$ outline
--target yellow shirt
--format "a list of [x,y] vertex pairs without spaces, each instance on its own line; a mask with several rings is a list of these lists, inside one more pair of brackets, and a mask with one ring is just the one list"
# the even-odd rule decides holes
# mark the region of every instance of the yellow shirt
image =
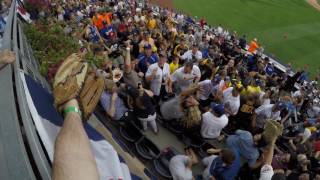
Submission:
[[144,51],[144,47],[146,44],[150,44],[154,52],[154,48],[156,51],[157,49],[155,45],[154,40],[152,38],[148,38],[147,42],[146,40],[141,41],[139,45],[139,51],[140,53]]
[[156,20],[154,19],[150,19],[148,22],[148,27],[150,30],[155,29],[156,25]]
[[261,93],[261,89],[258,85],[257,87],[252,86],[248,86],[247,89],[243,89],[241,93],[243,95],[247,95],[252,93],[253,95],[254,93],[257,94]]
[[179,68],[179,64],[177,64],[179,63],[175,64],[172,62],[169,64],[170,70],[171,75],[173,73]]

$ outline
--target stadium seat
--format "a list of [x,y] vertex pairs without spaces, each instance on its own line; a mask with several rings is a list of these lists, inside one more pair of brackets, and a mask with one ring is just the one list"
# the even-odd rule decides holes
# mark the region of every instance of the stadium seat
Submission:
[[154,166],[157,173],[158,173],[165,178],[172,179],[172,176],[170,172],[169,167],[170,159],[176,155],[180,154],[177,150],[172,147],[168,147],[161,151],[161,153],[159,157],[153,161]]
[[190,146],[197,149],[200,149],[202,145],[203,146],[206,143],[204,139],[202,138],[200,134],[193,134],[191,137],[189,134],[189,136],[185,134],[183,134],[183,136],[182,141],[188,146]]
[[207,150],[213,148],[217,148],[215,147],[211,144],[207,142],[205,142],[198,150],[197,148],[197,152],[201,158],[204,158],[208,156],[209,154],[208,155]]
[[154,159],[159,157],[160,153],[160,150],[152,141],[145,137],[143,137],[135,143],[135,146],[137,151],[139,155],[145,159],[150,160]]
[[125,125],[121,126],[120,127],[120,135],[126,140],[132,143],[136,142],[142,139],[144,136],[140,130],[132,123],[130,122],[126,122]]
[[181,137],[182,137],[183,131],[179,124],[179,122],[175,120],[173,120],[166,123],[166,125],[167,129],[176,135],[176,136]]

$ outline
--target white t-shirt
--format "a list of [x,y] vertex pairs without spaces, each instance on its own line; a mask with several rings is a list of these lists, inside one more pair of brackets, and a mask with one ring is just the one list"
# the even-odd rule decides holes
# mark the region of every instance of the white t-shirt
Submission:
[[178,23],[182,24],[184,21],[184,15],[183,14],[179,14],[178,13],[177,18]]
[[[181,56],[183,57],[180,57],[184,60],[193,60],[193,57],[192,50],[190,50],[186,52]],[[202,53],[199,51],[198,50],[194,56],[196,60],[201,60],[202,58]]]
[[191,169],[187,168],[188,162],[192,160],[187,156],[185,155],[175,155],[170,161],[169,165],[169,169],[172,175],[173,179],[174,180],[192,180],[193,177]]
[[166,82],[170,76],[170,71],[169,64],[167,63],[165,63],[162,69],[159,67],[158,63],[153,63],[155,64],[150,65],[146,73],[146,76],[151,76],[154,69],[157,69],[157,73],[155,77],[151,80],[150,85],[151,90],[156,96],[160,95],[160,93],[162,82]]
[[280,111],[272,112],[272,107],[275,105],[273,104],[269,104],[265,105],[262,105],[258,108],[255,111],[256,115],[257,113],[256,126],[260,128],[264,128],[265,122],[268,120],[281,120],[280,113]]
[[271,180],[273,175],[274,175],[273,167],[270,165],[267,164],[263,165],[260,172],[260,176],[259,180]]
[[207,138],[212,139],[219,137],[222,129],[227,126],[228,122],[228,117],[225,115],[220,116],[222,117],[217,117],[210,112],[207,112],[202,115],[202,119],[201,134],[203,138]]
[[212,163],[214,159],[218,157],[217,155],[212,155],[207,157],[206,157],[202,160],[202,164],[206,167],[204,171],[203,172],[202,176],[203,180],[209,180],[211,176],[210,172],[210,168]]
[[199,67],[195,65],[193,65],[193,68],[190,74],[189,72],[188,74],[184,72],[184,67],[182,67],[176,70],[172,75],[172,81],[176,83],[176,84],[180,89],[181,90],[185,90],[193,83],[194,79],[200,78],[201,77],[201,73]]
[[205,80],[198,83],[200,85],[201,89],[201,91],[199,93],[199,98],[202,100],[207,100],[209,98],[210,94],[214,92],[214,88],[212,84],[211,80]]
[[271,103],[271,102],[270,98],[264,98],[265,92],[262,91],[259,96],[260,102],[261,100],[262,105],[266,105]]
[[238,112],[240,105],[240,95],[239,95],[236,97],[235,97],[232,95],[233,87],[230,87],[226,89],[223,92],[223,102],[224,106],[229,108],[232,114],[230,114],[226,113],[227,116],[234,115],[236,115]]

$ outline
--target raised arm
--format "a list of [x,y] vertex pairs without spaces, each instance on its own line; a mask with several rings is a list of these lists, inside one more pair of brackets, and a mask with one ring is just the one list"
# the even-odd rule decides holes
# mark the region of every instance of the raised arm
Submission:
[[109,109],[106,109],[107,113],[107,115],[111,117],[112,118],[114,117],[116,110],[115,103],[117,98],[117,94],[115,91],[112,95]]
[[200,86],[198,84],[195,86],[193,86],[189,88],[188,89],[181,92],[180,95],[181,97],[186,96],[187,96],[196,92],[199,90]]
[[130,47],[127,45],[125,52],[125,69],[124,67],[125,73],[130,73],[132,69],[131,66],[131,58],[130,51]]

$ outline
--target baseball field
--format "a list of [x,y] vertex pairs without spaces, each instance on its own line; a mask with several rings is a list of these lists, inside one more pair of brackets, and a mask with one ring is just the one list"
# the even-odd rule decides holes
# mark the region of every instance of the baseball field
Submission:
[[[307,1],[317,3],[317,0],[172,0],[167,6],[173,6],[175,10],[180,10],[185,13],[199,18],[205,18],[208,23],[212,25],[216,25],[220,24],[231,31],[236,31],[240,35],[245,34],[250,39],[256,37],[267,53],[273,55],[279,59],[281,63],[285,64],[290,62],[295,69],[302,68],[305,64],[309,65],[312,75],[319,71],[320,67],[320,14],[319,3],[316,10],[317,4],[313,8]],[[170,0],[162,0],[162,2],[170,2]]]

